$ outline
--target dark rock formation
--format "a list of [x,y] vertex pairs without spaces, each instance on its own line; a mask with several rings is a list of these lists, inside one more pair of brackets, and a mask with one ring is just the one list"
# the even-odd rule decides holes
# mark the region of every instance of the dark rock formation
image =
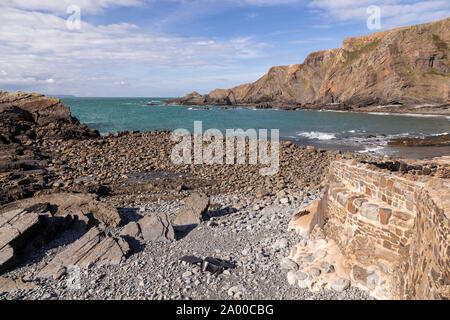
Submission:
[[397,138],[393,139],[388,143],[389,145],[402,146],[450,146],[450,134],[445,134],[447,135],[432,136],[428,136],[423,138]]
[[19,92],[12,92],[0,91],[0,122],[2,125],[0,128],[0,144],[21,143],[30,144],[30,140],[40,140],[45,138],[56,139],[80,139],[100,136],[97,131],[88,129],[86,125],[80,123],[76,118],[72,117],[68,106],[62,104],[59,99],[53,98],[47,98],[42,95]]
[[19,92],[11,92],[0,91],[0,204],[32,196],[38,192],[49,187],[55,178],[53,174],[45,169],[51,166],[51,155],[41,146],[51,140],[66,141],[70,139],[84,139],[101,136],[97,131],[89,130],[86,125],[80,123],[76,118],[72,117],[68,106],[63,105],[59,99],[47,98],[42,95]]

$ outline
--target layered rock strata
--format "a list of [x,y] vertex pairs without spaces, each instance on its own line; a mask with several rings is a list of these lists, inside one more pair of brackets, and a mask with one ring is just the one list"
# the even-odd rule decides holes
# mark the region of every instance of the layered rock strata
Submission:
[[342,110],[373,106],[377,111],[400,112],[408,109],[417,112],[431,112],[448,113],[450,74],[449,49],[450,34],[450,18],[434,22],[389,30],[368,35],[344,40],[341,48],[316,52],[309,55],[302,64],[274,67],[257,82],[241,85],[228,90],[218,89],[204,95],[194,92],[174,101],[186,105],[254,105],[264,107],[308,108],[323,107]]

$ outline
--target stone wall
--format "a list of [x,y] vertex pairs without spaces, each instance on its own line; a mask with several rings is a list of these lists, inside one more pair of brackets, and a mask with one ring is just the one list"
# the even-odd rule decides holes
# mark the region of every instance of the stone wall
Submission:
[[360,163],[353,160],[339,160],[330,165],[330,179],[325,217],[326,223],[324,227],[328,236],[335,240],[346,257],[346,264],[354,284],[370,291],[373,296],[383,299],[436,299],[449,298],[449,249],[450,181],[426,176],[403,175],[379,168],[374,165]]

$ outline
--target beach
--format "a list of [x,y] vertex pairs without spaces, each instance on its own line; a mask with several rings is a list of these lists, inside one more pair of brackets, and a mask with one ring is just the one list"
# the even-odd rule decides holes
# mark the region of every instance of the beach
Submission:
[[[420,161],[376,158],[366,153],[355,153],[304,146],[285,140],[279,142],[279,168],[274,175],[261,175],[261,169],[269,165],[260,163],[250,164],[248,152],[243,163],[223,164],[173,164],[172,152],[179,142],[173,139],[173,133],[167,130],[139,131],[122,131],[102,135],[72,117],[69,109],[58,100],[30,94],[4,94],[1,116],[5,125],[2,132],[0,215],[34,214],[40,231],[36,233],[36,225],[20,225],[21,247],[15,239],[1,249],[2,259],[12,245],[15,259],[7,258],[2,268],[0,299],[196,299],[262,299],[361,300],[374,299],[364,289],[350,283],[339,270],[334,271],[341,258],[327,258],[326,251],[314,249],[317,243],[335,245],[317,228],[311,235],[288,230],[294,218],[306,207],[319,201],[328,187],[331,164],[337,161],[353,161],[357,163],[373,163],[416,179],[424,176],[446,180],[450,175],[448,162],[439,158]],[[182,261],[183,257],[225,261],[231,265],[220,272],[206,272],[202,266]],[[291,286],[300,277],[332,277],[336,282],[320,288],[312,282],[301,286]],[[70,273],[67,267],[76,261],[83,267],[78,274],[79,287],[75,289],[69,285]],[[294,261],[287,258],[297,251],[299,242],[309,252]],[[273,141],[266,142],[270,151]],[[209,145],[203,142],[203,153]],[[80,250],[94,245],[92,250]],[[81,260],[72,260],[80,254]]]

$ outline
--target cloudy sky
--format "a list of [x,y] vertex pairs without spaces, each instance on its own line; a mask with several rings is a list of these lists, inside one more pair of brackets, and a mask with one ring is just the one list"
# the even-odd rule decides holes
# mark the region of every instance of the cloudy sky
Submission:
[[[368,6],[377,5],[381,11],[381,29],[427,22],[450,16],[448,0],[274,0],[44,0],[0,0],[0,90],[19,90],[53,94],[70,94],[80,96],[153,96],[170,97],[183,95],[194,90],[204,93],[216,88],[226,88],[256,80],[266,72],[270,66],[299,63],[312,51],[339,47],[344,38],[379,31],[368,28],[367,21],[373,11],[367,12]],[[80,8],[80,23],[78,29],[77,8]]]

